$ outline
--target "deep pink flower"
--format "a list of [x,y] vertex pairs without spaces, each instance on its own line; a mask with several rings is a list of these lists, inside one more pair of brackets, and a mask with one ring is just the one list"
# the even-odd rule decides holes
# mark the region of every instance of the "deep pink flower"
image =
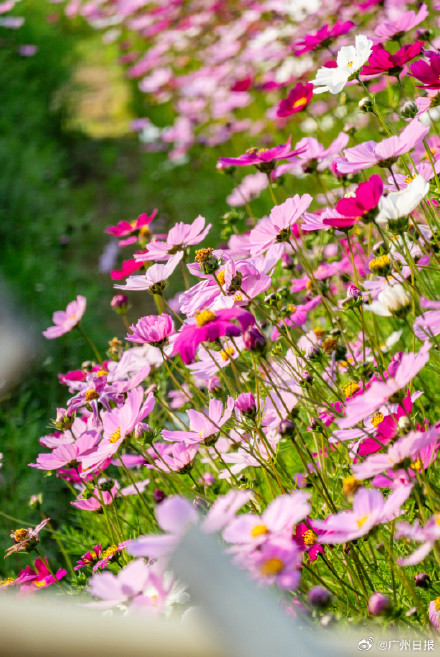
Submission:
[[129,326],[132,333],[126,336],[127,341],[143,344],[149,344],[155,346],[161,346],[174,331],[173,321],[170,315],[164,313],[160,315],[151,315],[140,318],[136,325]]
[[[383,183],[380,177],[375,174],[367,181],[358,186],[355,193],[355,197],[341,198],[336,205],[337,212],[346,217],[368,221],[374,218],[377,213],[376,209],[383,191]],[[323,219],[323,224],[340,227],[337,223],[338,219]]]
[[[250,327],[255,324],[255,319],[252,313],[239,307],[235,308],[220,310],[215,313],[209,310],[199,311],[196,315],[196,322],[184,325],[178,334],[173,344],[173,355],[179,354],[184,362],[188,364],[193,362],[198,345],[204,341],[212,342],[223,336],[237,336]],[[234,321],[238,321],[238,326]]]
[[83,555],[81,557],[77,562],[77,564],[74,568],[74,570],[78,570],[82,568],[87,566],[91,566],[97,561],[99,557],[102,553],[102,548],[101,544],[96,544],[91,550],[87,552]]
[[277,109],[276,115],[281,118],[284,118],[304,110],[310,102],[313,95],[313,85],[308,82],[304,84],[299,82],[291,91],[286,99],[282,99]]
[[410,68],[413,77],[422,82],[421,88],[432,90],[440,89],[440,54],[430,51],[423,53],[429,59],[429,63],[425,61],[421,60],[413,63]]
[[223,166],[245,166],[254,165],[263,172],[270,172],[274,167],[274,163],[279,160],[288,158],[296,155],[303,149],[297,149],[291,150],[291,136],[285,144],[268,149],[265,148],[259,149],[255,147],[250,149],[245,153],[235,158],[220,158],[219,164]]
[[295,529],[295,534],[293,535],[293,539],[296,543],[301,551],[306,552],[310,560],[311,561],[315,561],[320,553],[325,554],[325,549],[318,542],[318,537],[325,532],[317,528],[310,519],[306,519],[306,522],[302,522],[297,525]]
[[412,59],[420,54],[423,47],[423,42],[416,41],[415,43],[406,45],[401,48],[395,53],[391,54],[380,44],[373,46],[373,50],[367,64],[361,69],[361,74],[366,76],[375,75],[383,73],[394,76],[399,76],[402,71],[405,64]]
[[108,234],[114,236],[121,237],[130,235],[134,232],[150,224],[158,212],[155,208],[150,216],[145,213],[141,214],[136,220],[130,222],[125,220],[121,221],[115,226],[108,227],[105,231]]
[[86,309],[86,298],[80,295],[78,295],[76,300],[69,303],[67,306],[65,311],[56,311],[53,315],[53,321],[54,325],[43,331],[43,335],[48,339],[54,339],[68,332],[79,323]]
[[143,267],[143,263],[133,259],[128,259],[130,260],[123,261],[121,270],[111,270],[110,275],[113,280],[120,280],[129,276],[136,271]]
[[317,48],[327,48],[338,36],[349,33],[355,26],[353,22],[349,21],[341,23],[337,22],[332,28],[328,24],[319,29],[316,33],[307,35],[298,41],[292,46],[293,54],[298,56],[316,49]]
[[65,569],[60,569],[55,573],[56,580],[49,572],[47,559],[38,558],[35,562],[35,571],[30,565],[20,572],[14,583],[20,586],[20,591],[30,592],[49,586],[62,579],[67,573]]

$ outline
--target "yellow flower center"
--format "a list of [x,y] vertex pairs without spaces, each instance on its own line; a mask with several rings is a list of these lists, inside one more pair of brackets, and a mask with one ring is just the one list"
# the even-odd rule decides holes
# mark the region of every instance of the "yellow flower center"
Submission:
[[419,472],[423,470],[423,463],[421,459],[422,458],[418,458],[410,467],[414,470]]
[[409,175],[405,177],[405,183],[410,184],[414,179],[415,181],[416,175],[410,176],[412,175]]
[[307,105],[307,98],[305,97],[300,97],[293,103],[292,108],[296,109],[298,107]]
[[225,361],[229,360],[232,355],[234,355],[235,351],[234,348],[230,347],[226,347],[224,350],[220,351],[220,355],[223,361]]
[[313,530],[309,529],[304,533],[303,538],[304,544],[307,546],[311,546],[315,544],[317,540],[317,535]]
[[106,375],[109,373],[106,370],[102,369],[98,370],[95,374],[97,376],[101,376]]
[[251,536],[254,538],[268,533],[268,529],[265,524],[261,524],[254,526],[251,531]]
[[366,515],[357,520],[357,524],[359,528],[363,528],[362,527],[369,518],[369,515]]
[[38,587],[42,587],[46,586],[46,581],[44,580],[35,580],[33,583]]
[[440,611],[440,597],[437,597],[434,602],[436,611]]
[[386,254],[379,257],[370,261],[369,266],[370,270],[374,273],[382,271],[389,267],[391,263],[391,259],[389,255]]
[[348,62],[346,66],[349,68],[351,68],[353,65],[353,61],[349,61],[351,62]]
[[348,383],[342,386],[342,390],[346,398],[348,398],[352,396],[360,390],[360,386],[355,382],[348,382]]
[[102,552],[101,558],[103,559],[111,557],[116,553],[117,549],[118,549],[116,545],[112,545]]
[[195,316],[196,318],[196,322],[199,327],[201,327],[212,321],[216,318],[215,313],[209,310],[204,310],[202,311],[197,311]]
[[120,439],[121,435],[121,431],[119,427],[110,435],[109,441],[110,443],[114,443],[118,441]]
[[263,576],[271,576],[276,575],[283,570],[284,564],[282,560],[278,558],[272,558],[265,562],[260,568],[260,574]]
[[24,540],[28,537],[28,529],[21,528],[14,531],[14,540],[18,543]]
[[371,423],[376,429],[380,423],[384,420],[384,416],[381,412],[377,412],[372,416],[371,421]]
[[234,301],[243,301],[243,299],[242,294],[238,293],[234,298]]
[[325,339],[322,343],[322,347],[325,353],[327,354],[331,354],[335,349],[337,345],[337,338],[335,337],[330,337]]
[[318,327],[318,328],[313,329],[313,331],[317,338],[320,339],[325,335],[325,330],[321,328]]
[[95,389],[90,389],[86,391],[85,398],[86,402],[89,402],[95,399],[99,398],[99,395]]
[[150,236],[151,234],[151,232],[148,226],[142,226],[139,231],[139,237],[141,238],[145,238]]
[[7,586],[11,585],[15,581],[13,577],[8,577],[8,578],[0,580],[0,586]]
[[360,482],[353,476],[349,476],[343,479],[343,494],[346,495],[350,495],[354,493],[359,487],[360,486]]
[[435,524],[440,525],[440,513],[436,513],[435,515],[434,513],[435,520]]
[[220,284],[223,286],[225,282],[225,270],[223,269],[217,272],[217,278]]
[[86,564],[90,564],[91,563],[97,559],[97,555],[95,551],[93,549],[89,554],[89,556],[83,558],[83,562]]

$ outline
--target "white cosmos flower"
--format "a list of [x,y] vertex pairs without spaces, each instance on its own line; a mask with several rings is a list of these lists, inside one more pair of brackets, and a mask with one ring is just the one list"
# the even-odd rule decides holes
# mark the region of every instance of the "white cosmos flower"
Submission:
[[315,86],[314,93],[316,94],[328,91],[334,95],[340,92],[353,74],[361,68],[368,60],[372,51],[373,42],[364,35],[358,35],[355,39],[355,46],[343,46],[338,53],[337,58],[337,68],[329,68],[323,67],[317,72],[316,77],[312,82]]
[[388,286],[379,293],[377,300],[368,305],[365,305],[363,309],[371,311],[377,315],[387,317],[404,314],[409,307],[411,299],[403,286],[400,283],[393,286]]
[[417,175],[411,183],[404,189],[400,191],[390,193],[386,196],[382,196],[379,202],[379,213],[375,221],[380,224],[386,224],[389,220],[394,221],[407,216],[416,209],[429,190],[429,184],[421,175]]

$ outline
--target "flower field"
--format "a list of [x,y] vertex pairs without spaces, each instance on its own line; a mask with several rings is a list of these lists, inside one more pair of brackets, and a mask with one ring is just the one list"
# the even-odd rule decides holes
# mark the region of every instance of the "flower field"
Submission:
[[[268,587],[283,613],[324,626],[333,623],[411,629],[434,635],[440,627],[440,472],[437,458],[440,445],[440,111],[440,2],[412,3],[398,0],[252,1],[52,0],[45,20],[72,29],[93,30],[111,50],[131,89],[134,115],[130,126],[147,165],[148,185],[141,212],[125,188],[123,207],[96,234],[107,288],[90,269],[94,287],[72,284],[45,316],[46,349],[75,346],[75,361],[52,375],[60,387],[45,423],[47,430],[36,439],[20,472],[33,481],[32,521],[17,522],[18,510],[3,506],[1,514],[11,522],[0,589],[13,595],[69,594],[77,603],[114,612],[183,616],[195,603],[170,567],[172,556],[190,525],[215,536],[224,553],[260,587]],[[19,30],[20,2],[0,2],[2,29]],[[15,54],[38,62],[39,46],[21,42]],[[17,459],[2,446],[5,478]]]

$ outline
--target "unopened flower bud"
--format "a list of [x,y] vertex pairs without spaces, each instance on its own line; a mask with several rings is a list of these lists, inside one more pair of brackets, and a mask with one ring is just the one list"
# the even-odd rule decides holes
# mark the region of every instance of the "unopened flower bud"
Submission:
[[219,392],[220,392],[222,388],[220,379],[216,376],[215,376],[208,378],[207,384],[207,388],[210,394],[215,394]]
[[375,592],[370,596],[368,604],[368,610],[370,614],[374,616],[378,616],[383,614],[389,609],[390,605],[390,601],[388,597],[384,594]]
[[289,420],[282,420],[279,425],[278,427],[278,431],[279,435],[283,436],[287,436],[290,437],[294,435],[296,431],[296,427],[295,423]]
[[241,393],[237,398],[235,402],[235,408],[239,411],[244,415],[249,416],[254,416],[256,413],[256,404],[255,399],[252,393]]
[[33,509],[40,509],[42,504],[43,498],[42,492],[31,496],[29,500],[29,506]]
[[266,337],[262,334],[258,328],[254,327],[246,330],[242,335],[243,341],[245,348],[249,351],[258,353],[263,354],[266,349],[267,345],[267,341]]
[[409,119],[410,118],[414,118],[417,114],[419,110],[415,102],[410,100],[410,101],[405,102],[401,108],[400,113],[401,117]]
[[167,496],[166,495],[161,489],[155,489],[153,493],[153,498],[156,503],[156,504],[160,504],[163,500],[165,500]]
[[409,431],[411,426],[409,418],[406,416],[401,416],[398,421],[398,425],[399,433],[404,434],[405,434]]
[[370,98],[366,97],[363,97],[359,102],[358,106],[359,110],[363,113],[370,113],[368,112],[374,113],[374,109],[373,104]]
[[286,270],[290,270],[293,269],[294,265],[294,261],[290,254],[286,254],[288,253],[283,253],[281,257],[281,267]]
[[61,408],[57,408],[57,415],[55,421],[55,428],[59,431],[64,431],[71,428],[72,425],[75,418],[75,414],[69,415],[65,409]]
[[127,312],[129,304],[128,303],[128,297],[124,294],[118,294],[112,297],[111,303],[111,307],[117,314],[125,315]]
[[306,348],[305,355],[305,356],[308,360],[313,361],[317,360],[322,356],[322,352],[320,348],[316,345],[311,345],[310,347]]
[[313,377],[309,372],[305,371],[301,373],[300,377],[301,377],[298,382],[300,386],[306,388],[313,384]]
[[426,573],[422,572],[423,573],[419,573],[414,576],[414,582],[416,587],[427,588],[430,586],[430,578]]
[[332,597],[330,592],[324,588],[320,586],[315,586],[307,593],[307,599],[310,605],[321,609],[326,607],[330,602]]
[[349,135],[349,136],[353,136],[356,132],[356,128],[354,125],[350,124],[346,124],[343,129],[343,132]]

